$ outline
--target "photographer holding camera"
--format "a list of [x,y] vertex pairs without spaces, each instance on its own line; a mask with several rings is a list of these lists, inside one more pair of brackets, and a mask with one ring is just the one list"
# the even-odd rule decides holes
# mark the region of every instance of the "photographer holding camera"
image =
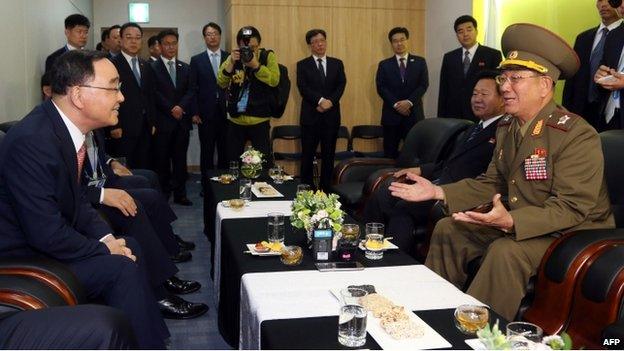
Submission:
[[260,49],[261,37],[259,31],[250,25],[240,29],[237,34],[238,49],[233,49],[228,59],[222,63],[219,69],[217,80],[219,86],[228,90],[228,123],[227,136],[229,142],[227,148],[228,160],[237,160],[244,150],[245,143],[249,140],[254,148],[266,155],[270,154],[270,145],[269,132],[270,126],[272,89],[278,86],[280,74],[276,55],[270,50]]

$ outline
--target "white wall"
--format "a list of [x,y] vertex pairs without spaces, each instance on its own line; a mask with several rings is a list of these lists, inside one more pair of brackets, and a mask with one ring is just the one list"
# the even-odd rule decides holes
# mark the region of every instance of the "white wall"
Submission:
[[[189,63],[192,56],[206,49],[201,31],[204,25],[211,21],[218,24],[225,30],[224,0],[141,0],[150,4],[150,23],[140,25],[144,27],[166,27],[177,28],[180,36],[179,41],[179,59]],[[128,0],[93,0],[94,26],[93,24],[95,38],[100,38],[100,28],[116,24],[128,23]],[[196,128],[192,132],[188,152],[188,165],[199,165],[199,141]],[[224,32],[223,38],[227,38],[228,34]]]
[[444,53],[459,47],[453,28],[454,20],[461,15],[466,14],[472,14],[472,0],[428,0],[426,4],[426,59],[428,67],[430,84],[424,101],[425,117],[437,117],[437,103],[439,87],[439,82],[440,70]]
[[[5,34],[3,46],[7,49],[0,56],[0,122],[20,119],[36,105],[40,102],[41,95],[39,89],[40,78],[43,72],[45,58],[51,53],[66,43],[64,32],[64,18],[73,13],[81,13],[92,20],[92,0],[28,0],[22,1],[0,0],[0,32]],[[93,47],[93,42],[90,37],[87,47]]]
[[[189,64],[190,57],[206,49],[201,32],[202,27],[209,22],[215,22],[225,29],[224,22],[224,0],[141,0],[150,4],[150,23],[140,25],[144,27],[168,27],[177,28],[180,36],[179,43],[179,58]],[[100,38],[100,28],[116,24],[122,24],[128,22],[128,6],[129,0],[93,0],[94,26],[94,34],[96,38]]]

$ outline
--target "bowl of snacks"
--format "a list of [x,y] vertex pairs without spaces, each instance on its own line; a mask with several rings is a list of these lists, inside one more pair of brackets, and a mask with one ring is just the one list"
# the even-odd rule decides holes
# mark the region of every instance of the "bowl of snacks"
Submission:
[[241,199],[232,199],[228,201],[228,205],[232,210],[237,211],[242,211],[245,206],[245,200]]
[[219,177],[219,182],[222,184],[230,184],[234,179],[234,177],[230,174],[221,174]]
[[301,246],[286,246],[281,250],[281,254],[280,258],[282,263],[286,265],[297,265],[301,263],[303,256],[303,252]]

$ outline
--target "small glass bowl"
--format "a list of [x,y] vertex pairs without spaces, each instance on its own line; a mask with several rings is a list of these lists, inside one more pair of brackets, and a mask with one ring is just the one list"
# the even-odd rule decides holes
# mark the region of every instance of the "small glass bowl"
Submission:
[[286,265],[292,265],[292,266],[300,264],[302,260],[303,256],[303,252],[301,247],[297,246],[285,246],[281,252],[280,258],[282,263]]
[[480,329],[484,328],[489,323],[489,312],[488,307],[476,305],[462,305],[457,307],[454,314],[454,318],[456,327],[465,334],[473,335]]
[[228,207],[235,211],[241,211],[244,209],[245,205],[245,200],[241,199],[232,199],[228,201]]

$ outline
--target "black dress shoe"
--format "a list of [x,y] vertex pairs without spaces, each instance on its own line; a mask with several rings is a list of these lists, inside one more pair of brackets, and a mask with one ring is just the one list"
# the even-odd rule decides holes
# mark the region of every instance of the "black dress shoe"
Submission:
[[173,276],[166,281],[165,280],[164,286],[169,293],[176,294],[186,294],[194,292],[200,289],[201,285],[199,282],[190,280],[183,280],[175,276]]
[[181,250],[194,250],[196,246],[194,242],[188,241],[183,240],[179,235],[174,235],[177,243]]
[[205,303],[195,303],[189,302],[175,295],[172,295],[157,302],[160,310],[164,318],[171,319],[190,319],[198,317],[206,313],[210,309]]
[[181,249],[178,254],[170,257],[170,258],[173,262],[174,263],[181,263],[189,261],[192,259],[192,254],[188,251],[186,251]]
[[180,197],[182,198],[178,198],[174,199],[174,203],[184,206],[191,206],[194,204],[186,197]]

